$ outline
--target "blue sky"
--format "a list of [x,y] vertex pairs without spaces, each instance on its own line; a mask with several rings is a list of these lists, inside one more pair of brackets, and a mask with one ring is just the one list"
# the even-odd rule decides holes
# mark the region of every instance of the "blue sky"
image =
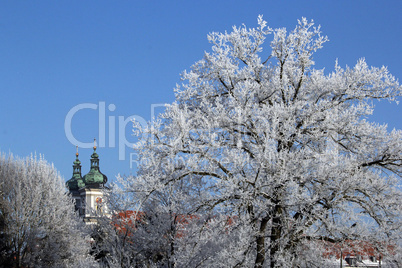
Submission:
[[[75,147],[66,135],[65,118],[74,107],[78,110],[71,119],[71,132],[74,138],[83,143],[89,143],[103,135],[99,129],[100,121],[105,120],[105,145],[97,150],[100,156],[101,171],[111,179],[118,173],[129,174],[135,171],[130,164],[131,149],[123,145],[124,151],[118,147],[123,138],[129,142],[136,141],[131,135],[131,123],[122,123],[132,116],[145,120],[150,120],[152,106],[156,113],[161,110],[158,105],[174,101],[173,89],[180,80],[180,73],[202,58],[204,51],[211,51],[206,38],[207,34],[214,31],[230,31],[232,26],[244,24],[250,27],[257,27],[257,15],[262,14],[271,28],[284,27],[291,31],[302,16],[312,20],[321,25],[323,33],[331,40],[315,55],[316,67],[331,71],[337,58],[341,66],[353,66],[359,58],[365,57],[368,64],[379,67],[385,65],[395,77],[402,79],[401,33],[402,23],[402,1],[238,1],[214,1],[1,1],[0,6],[0,151],[26,157],[32,153],[43,154],[48,161],[53,163],[66,180],[71,177],[75,151]],[[371,120],[381,123],[388,123],[389,128],[402,129],[402,107],[394,103],[382,102],[377,105]],[[89,171],[89,161],[92,149],[80,148],[80,159],[83,165],[83,175]],[[114,136],[114,145],[108,140]]]

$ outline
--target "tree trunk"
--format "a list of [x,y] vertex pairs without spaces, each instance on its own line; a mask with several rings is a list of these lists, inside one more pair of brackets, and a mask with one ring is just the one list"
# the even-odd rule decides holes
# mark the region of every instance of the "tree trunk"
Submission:
[[173,218],[173,222],[172,219],[170,222],[170,235],[169,233],[170,239],[170,253],[168,257],[167,255],[168,261],[168,267],[170,268],[174,268],[175,266],[175,262],[172,260],[174,259],[173,257],[175,253],[175,242],[177,227],[177,215],[173,215],[173,213],[171,209],[169,211],[170,220]]
[[266,227],[269,219],[270,218],[266,217],[261,220],[259,231],[256,237],[256,242],[257,252],[255,264],[255,268],[261,268],[263,265],[265,261],[265,254],[266,250],[265,249],[265,237]]
[[274,208],[274,215],[272,221],[271,233],[270,250],[270,267],[272,268],[276,267],[277,261],[277,253],[279,250],[279,241],[281,237],[282,231],[282,222],[281,218],[282,214],[282,209],[281,205],[277,204],[280,202],[276,202],[276,204]]

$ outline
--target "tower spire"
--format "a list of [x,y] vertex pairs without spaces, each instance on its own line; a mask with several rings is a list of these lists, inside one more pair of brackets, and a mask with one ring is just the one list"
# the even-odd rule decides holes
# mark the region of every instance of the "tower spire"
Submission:
[[97,146],[96,145],[96,138],[94,138],[94,144],[93,148],[94,150],[91,156],[91,167],[89,173],[85,175],[83,179],[86,186],[91,185],[97,184],[102,185],[106,183],[107,181],[107,177],[99,171],[99,156],[96,151]]
[[75,191],[84,186],[82,179],[81,170],[81,163],[78,157],[79,155],[78,150],[78,146],[76,146],[76,158],[74,162],[73,163],[73,175],[71,179],[67,181],[67,186],[70,190],[71,191]]

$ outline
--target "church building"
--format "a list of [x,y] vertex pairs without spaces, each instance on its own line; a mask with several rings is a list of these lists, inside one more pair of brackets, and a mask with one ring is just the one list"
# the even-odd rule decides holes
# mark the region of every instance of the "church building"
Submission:
[[103,214],[107,213],[107,209],[103,195],[104,190],[109,189],[104,185],[107,183],[107,179],[106,175],[102,174],[99,167],[99,157],[96,151],[96,146],[94,143],[93,151],[90,162],[91,162],[90,170],[86,175],[82,177],[81,172],[81,163],[78,157],[78,146],[77,148],[76,159],[73,163],[73,175],[71,179],[66,182],[66,185],[73,199],[74,199],[76,208],[81,216],[87,224],[92,224],[96,223],[97,216]]

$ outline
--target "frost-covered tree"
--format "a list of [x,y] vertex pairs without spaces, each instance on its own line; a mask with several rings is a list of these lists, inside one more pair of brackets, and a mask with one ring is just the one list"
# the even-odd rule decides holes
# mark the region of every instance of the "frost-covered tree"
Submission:
[[43,158],[29,157],[25,159],[20,159],[0,154],[0,219],[1,229],[0,234],[2,242],[0,255],[1,261],[0,266],[13,267],[93,267],[97,265],[89,254],[90,246],[90,238],[81,219],[76,215],[71,197],[67,195],[63,180],[54,167],[46,162]]
[[[314,267],[314,257],[308,256],[308,252],[317,252],[318,241],[339,242],[346,240],[361,240],[376,244],[379,251],[386,255],[387,244],[397,240],[402,235],[401,216],[402,193],[398,186],[402,173],[402,134],[400,130],[387,131],[387,126],[367,121],[374,108],[373,101],[385,99],[393,102],[402,92],[399,84],[386,68],[369,67],[362,58],[354,67],[343,68],[336,62],[333,72],[314,69],[313,55],[327,41],[327,37],[321,35],[320,28],[303,18],[292,32],[288,32],[283,28],[272,30],[260,16],[257,28],[236,27],[229,33],[212,33],[207,36],[213,49],[183,74],[183,84],[176,87],[176,101],[168,106],[160,118],[145,128],[138,127],[138,134],[143,137],[136,147],[141,161],[137,177],[128,177],[125,186],[127,191],[134,191],[146,197],[173,187],[185,202],[187,215],[216,215],[211,222],[192,226],[191,235],[181,237],[191,239],[176,250],[176,263],[184,263],[187,259],[189,267],[209,266],[214,259],[216,267]],[[220,247],[220,252],[196,250],[202,243],[206,244],[232,235],[232,239]],[[193,187],[180,192],[182,183]],[[192,258],[197,254],[206,254],[201,258]],[[270,35],[273,40],[265,42]]]
[[[178,200],[183,200],[183,198],[176,198],[170,190],[166,188],[163,192],[155,193],[145,200],[139,195],[122,191],[117,185],[111,184],[111,191],[106,192],[108,205],[112,212],[111,216],[100,218],[93,234],[95,241],[94,253],[105,267],[140,267],[145,266],[174,267],[174,252],[176,248],[175,244],[179,227],[182,222],[189,220],[182,215]],[[137,203],[136,201],[145,201],[141,204]],[[118,180],[124,179],[118,175]]]
[[123,268],[128,267],[136,267],[138,251],[136,249],[138,246],[138,242],[133,240],[133,234],[136,229],[137,218],[137,214],[133,211],[123,205],[130,203],[126,201],[126,197],[124,197],[123,203],[118,199],[122,196],[117,193],[112,192],[108,190],[104,192],[104,196],[107,203],[107,207],[111,211],[111,215],[98,215],[96,226],[92,230],[92,237],[94,241],[92,252],[96,259],[98,259],[102,267],[119,267]]

